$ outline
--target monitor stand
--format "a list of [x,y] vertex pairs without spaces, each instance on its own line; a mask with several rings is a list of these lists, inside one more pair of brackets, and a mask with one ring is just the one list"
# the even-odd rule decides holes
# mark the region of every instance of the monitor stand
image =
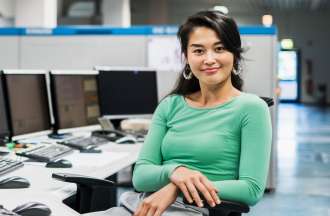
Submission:
[[65,139],[73,136],[72,133],[57,133],[55,132],[48,135],[48,137],[52,139]]

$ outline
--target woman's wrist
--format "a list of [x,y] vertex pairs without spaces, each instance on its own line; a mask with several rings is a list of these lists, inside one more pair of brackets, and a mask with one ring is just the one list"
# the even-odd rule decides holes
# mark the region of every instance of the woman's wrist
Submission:
[[169,189],[170,190],[176,193],[177,195],[179,193],[179,189],[174,183],[170,182],[167,186]]
[[186,167],[182,165],[177,166],[175,169],[173,169],[169,177],[169,179],[172,183],[176,184],[175,183],[172,178],[172,177],[176,171],[181,170],[179,169],[185,168],[186,170]]

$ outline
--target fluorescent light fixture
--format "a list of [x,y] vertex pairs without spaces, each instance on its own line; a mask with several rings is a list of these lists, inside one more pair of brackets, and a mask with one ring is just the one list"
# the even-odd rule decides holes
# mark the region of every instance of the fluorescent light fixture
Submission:
[[264,15],[262,17],[262,24],[267,27],[271,27],[273,23],[273,19],[272,15],[268,14]]
[[221,12],[225,14],[228,14],[229,11],[227,7],[225,6],[214,6],[214,8],[213,9]]
[[282,39],[281,42],[281,48],[284,49],[292,49],[294,48],[294,44],[292,39]]

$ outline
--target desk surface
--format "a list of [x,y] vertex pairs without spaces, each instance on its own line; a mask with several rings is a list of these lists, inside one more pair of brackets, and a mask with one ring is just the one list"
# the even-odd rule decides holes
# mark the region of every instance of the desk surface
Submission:
[[0,177],[2,179],[11,176],[18,176],[23,177],[29,180],[31,184],[30,188],[22,189],[0,189],[0,204],[4,205],[7,209],[12,209],[18,205],[22,204],[29,201],[38,201],[47,204],[52,210],[52,215],[69,215],[79,215],[79,214],[61,202],[61,201],[75,193],[76,189],[76,185],[75,184],[58,181],[51,177],[52,173],[59,172],[70,173],[90,176],[100,178],[105,178],[114,174],[124,168],[133,164],[137,159],[141,144],[118,144],[111,143],[100,146],[102,153],[80,153],[76,151],[64,158],[72,161],[73,167],[68,169],[60,168],[46,168],[45,163],[33,162],[23,162],[26,164],[23,167]]

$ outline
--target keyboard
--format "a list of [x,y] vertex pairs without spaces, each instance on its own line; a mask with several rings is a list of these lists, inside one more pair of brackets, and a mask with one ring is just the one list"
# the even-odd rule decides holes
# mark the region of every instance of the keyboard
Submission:
[[75,137],[62,141],[57,142],[60,144],[61,144],[74,148],[81,150],[94,146],[96,147],[96,146],[104,144],[108,142],[108,140],[100,137]]
[[70,147],[62,145],[56,144],[48,144],[44,145],[42,144],[35,147],[29,148],[22,151],[16,153],[16,155],[22,156],[39,161],[44,162],[48,162],[53,161],[64,156],[65,155],[73,151]]
[[12,159],[4,158],[0,158],[0,175],[2,175],[8,172],[13,171],[23,166],[24,165],[21,161],[17,161]]

